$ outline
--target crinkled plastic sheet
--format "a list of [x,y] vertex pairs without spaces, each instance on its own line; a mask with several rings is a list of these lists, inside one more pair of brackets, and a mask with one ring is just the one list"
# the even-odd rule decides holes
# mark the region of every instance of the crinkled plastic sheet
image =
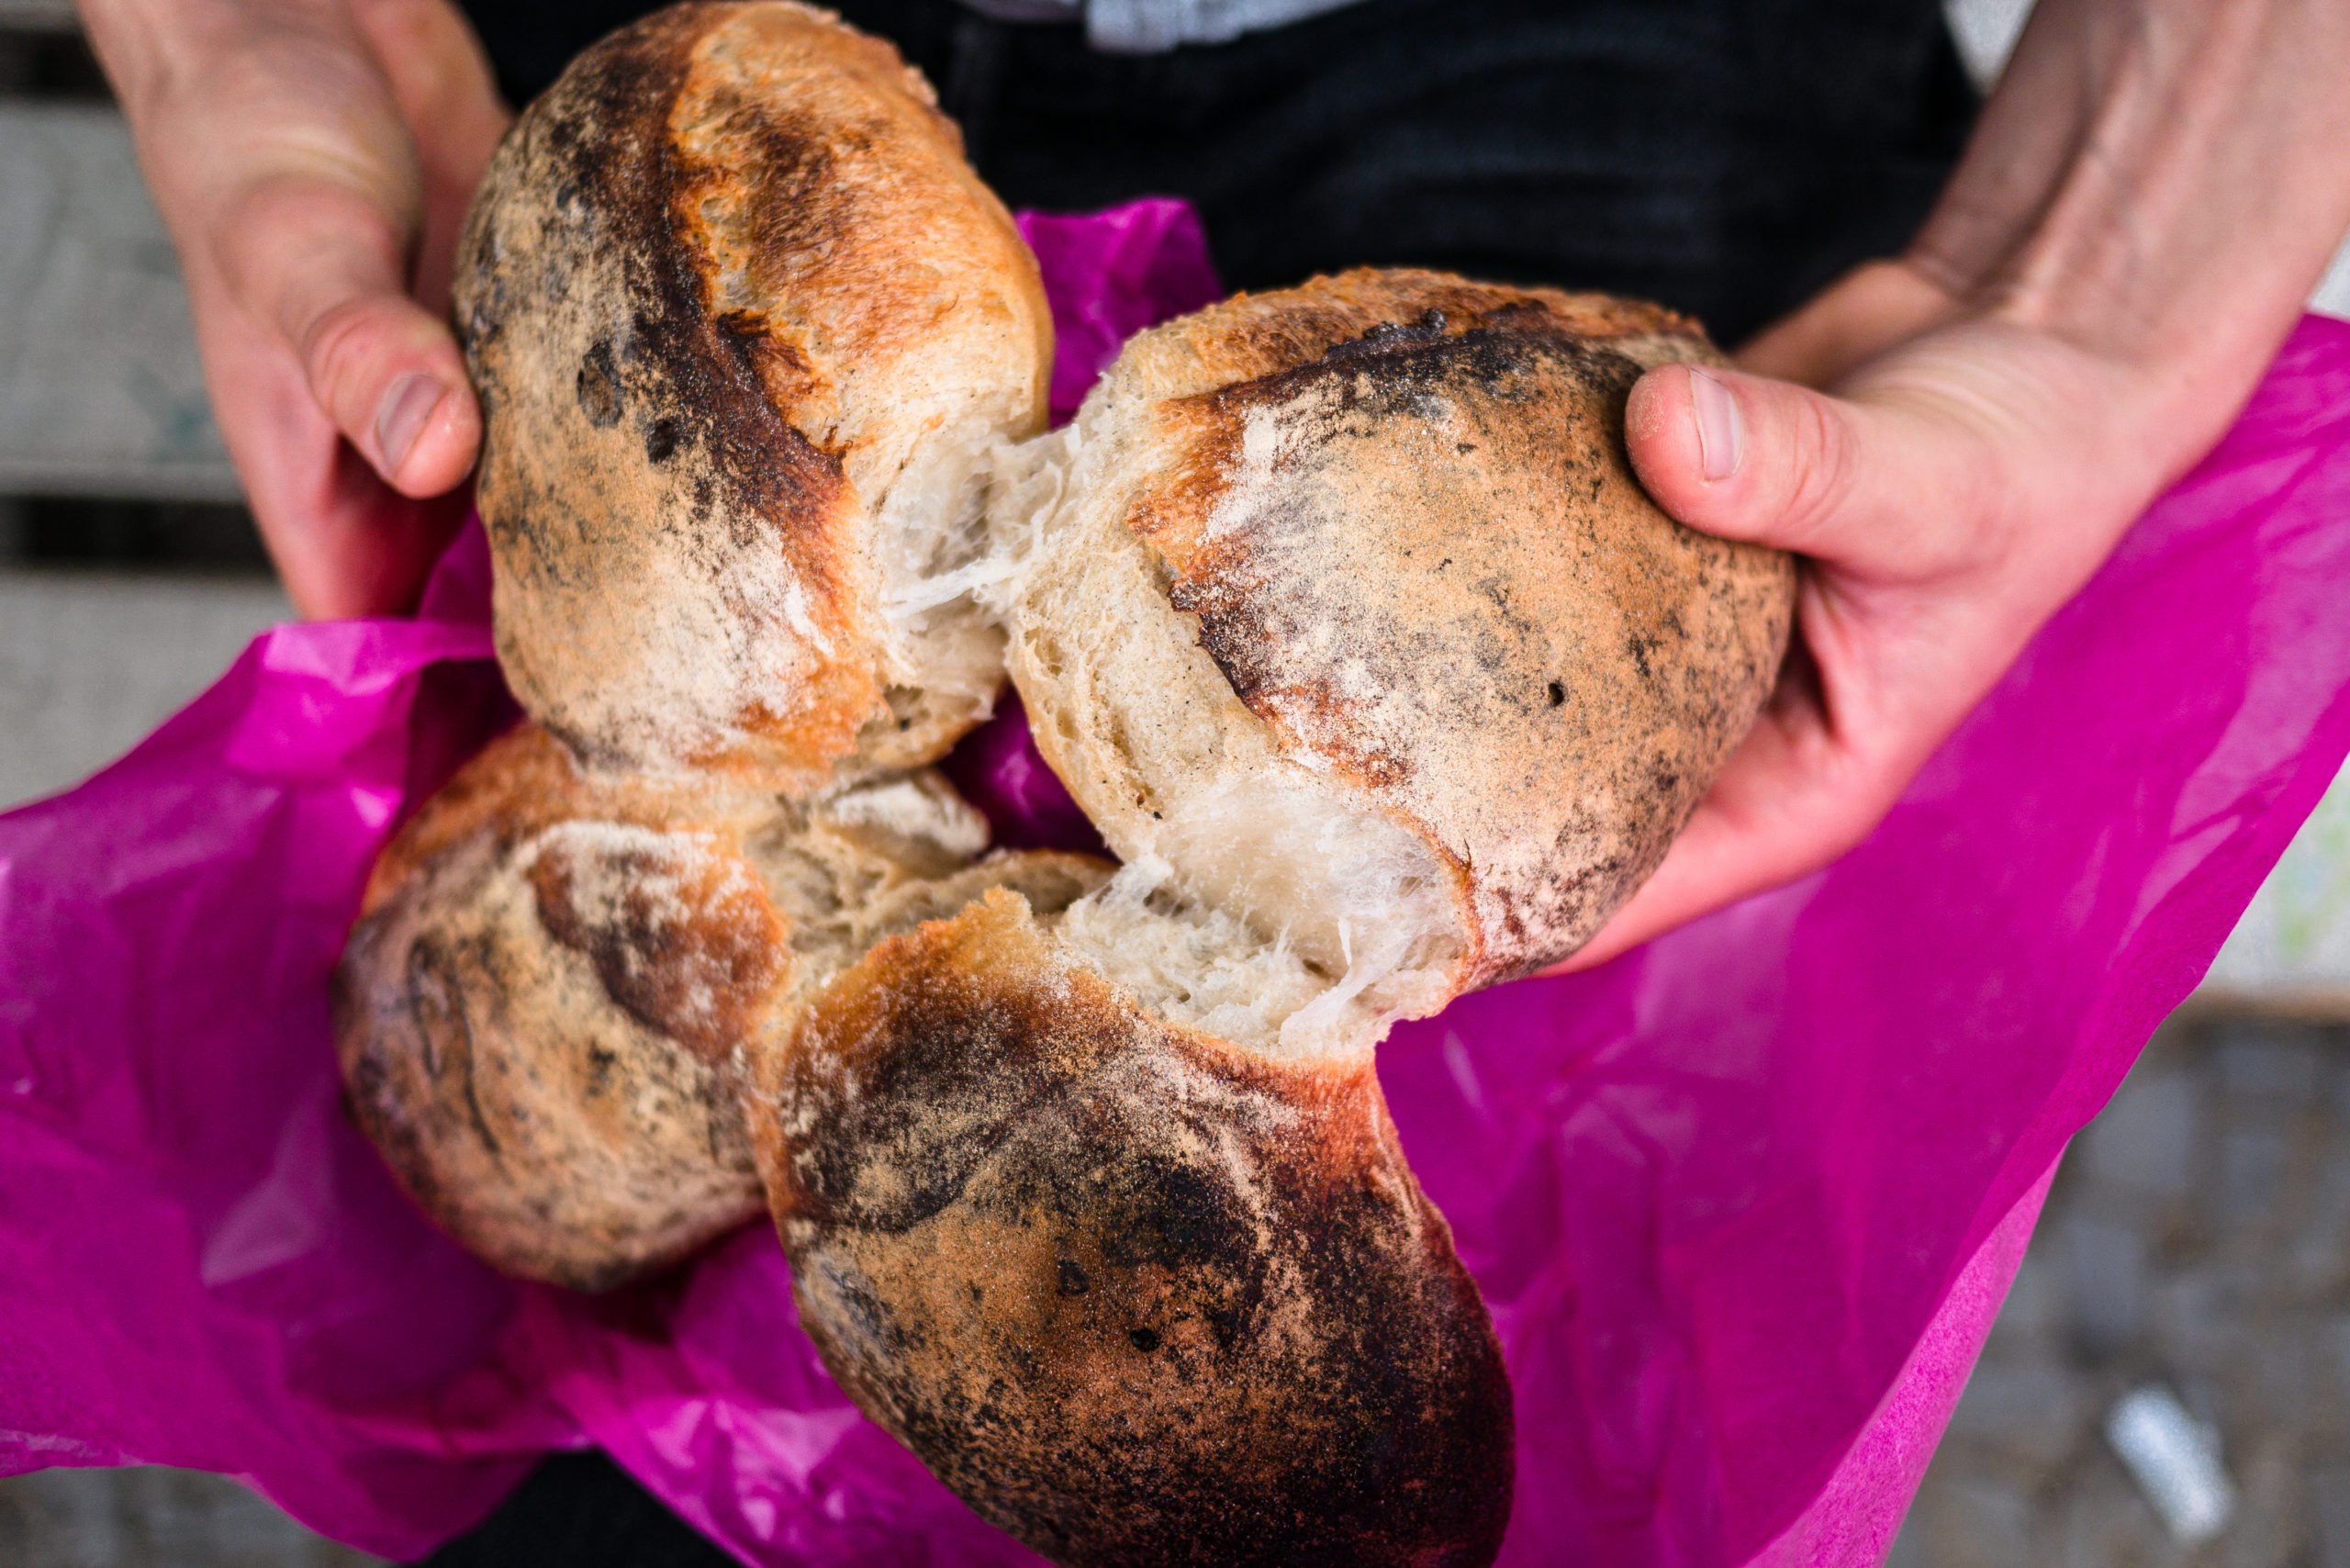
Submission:
[[[1862,1563],[1881,1557],[2016,1265],[2054,1160],[2188,988],[2350,745],[2350,328],[2311,319],[2296,332],[2233,433],[2143,521],[1861,847],[1829,870],[1688,927],[1590,974],[1488,991],[1395,1034],[1382,1067],[1406,1147],[1493,1305],[1517,1391],[1520,1481],[1506,1560],[1522,1564]],[[1034,1561],[977,1520],[839,1394],[796,1326],[779,1248],[755,1226],[658,1283],[599,1300],[504,1282],[441,1238],[412,1209],[340,1110],[326,986],[371,858],[400,816],[512,712],[488,661],[486,555],[476,531],[451,552],[419,619],[283,627],[263,635],[215,687],[113,768],[0,824],[0,1469],[160,1462],[240,1475],[324,1533],[393,1557],[417,1554],[483,1515],[544,1448],[593,1441],[747,1562],[987,1563]],[[1053,398],[1062,414],[1128,332],[1213,297],[1203,246],[1186,209],[1153,201],[1088,218],[1030,218],[1063,345]],[[965,745],[953,769],[1013,843],[1080,843],[1088,829],[1036,758],[1014,710]]]

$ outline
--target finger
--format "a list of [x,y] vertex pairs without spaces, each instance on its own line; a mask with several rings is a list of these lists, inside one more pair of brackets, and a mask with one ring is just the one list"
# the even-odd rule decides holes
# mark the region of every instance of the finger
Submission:
[[190,279],[197,331],[224,437],[245,483],[256,522],[292,603],[306,619],[333,618],[399,612],[412,605],[431,566],[462,519],[459,495],[419,502],[387,490],[349,443],[341,440],[312,396],[300,364],[272,338],[245,325],[244,317],[218,297],[218,284],[198,274]]
[[356,0],[352,15],[382,69],[402,121],[415,129],[424,209],[410,293],[430,308],[445,308],[459,232],[468,203],[492,154],[514,117],[498,94],[487,57],[465,17],[446,0]]
[[1962,552],[1979,543],[1979,524],[1999,467],[1986,459],[1982,435],[1964,421],[1898,402],[1846,400],[1781,381],[1725,369],[1675,364],[1651,370],[1633,388],[1627,409],[1627,443],[1635,470],[1651,495],[1675,519],[1704,532],[1818,557],[1862,579],[1918,580],[1950,570]]
[[329,178],[297,174],[276,177],[247,192],[227,226],[219,251],[223,283],[246,313],[273,332],[301,365],[311,394],[333,424],[388,485],[410,497],[436,496],[456,486],[470,470],[479,441],[479,416],[456,344],[446,327],[406,295],[408,235],[397,214],[375,194]]
[[1908,262],[1871,262],[1852,270],[1790,315],[1772,324],[1740,348],[1735,357],[1740,369],[1818,388],[1830,386],[1866,360],[1953,317],[1957,300]]

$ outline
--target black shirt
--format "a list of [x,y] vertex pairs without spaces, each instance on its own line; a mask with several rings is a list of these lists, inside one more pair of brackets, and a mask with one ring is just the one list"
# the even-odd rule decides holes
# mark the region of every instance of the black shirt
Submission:
[[[1616,289],[1692,310],[1733,342],[1862,259],[1898,252],[1922,219],[1970,128],[1976,105],[1934,0],[1373,0],[1230,43],[1139,56],[1094,52],[1078,25],[994,23],[950,0],[836,0],[848,20],[893,39],[939,89],[980,171],[1009,204],[1074,211],[1152,193],[1188,196],[1202,211],[1220,273],[1231,286],[1274,286],[1354,263],[1427,264],[1500,281]],[[595,37],[649,8],[633,0],[465,0],[509,95],[523,102]]]

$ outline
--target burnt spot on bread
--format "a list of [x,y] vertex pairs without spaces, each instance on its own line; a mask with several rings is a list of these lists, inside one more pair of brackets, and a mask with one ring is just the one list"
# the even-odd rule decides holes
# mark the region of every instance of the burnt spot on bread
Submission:
[[622,409],[621,396],[614,366],[611,344],[608,340],[599,340],[582,359],[576,384],[576,401],[591,425],[599,429],[609,428],[619,420]]
[[644,446],[647,461],[655,465],[666,463],[677,452],[679,436],[678,421],[672,418],[664,417],[652,421],[645,431]]
[[1144,1017],[1123,991],[1058,960],[1025,908],[1002,893],[882,947],[817,996],[762,1092],[769,1124],[758,1144],[808,1328],[843,1386],[989,1519],[1065,1563],[1480,1563],[1492,1560],[1507,1518],[1513,1463],[1509,1390],[1491,1326],[1444,1228],[1404,1166],[1367,1056],[1339,1063],[1281,1065]]

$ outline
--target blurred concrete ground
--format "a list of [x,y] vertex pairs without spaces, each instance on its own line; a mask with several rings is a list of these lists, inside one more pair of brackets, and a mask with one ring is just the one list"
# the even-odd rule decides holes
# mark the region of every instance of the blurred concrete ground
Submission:
[[291,614],[281,590],[265,577],[189,578],[84,571],[0,570],[0,809],[71,785],[127,750],[223,672],[257,631]]
[[[2104,1114],[2072,1146],[2027,1255],[1890,1561],[1896,1568],[2350,1568],[2350,1030],[2228,1019],[2171,1025],[2159,1034]],[[2148,1383],[2173,1388],[2194,1417],[2216,1428],[2239,1497],[2232,1523],[2199,1550],[2174,1542],[2102,1433],[2116,1398]]]
[[310,1534],[259,1496],[230,1481],[199,1473],[150,1467],[118,1471],[52,1470],[0,1482],[0,1562],[14,1568],[366,1568],[379,1561]]

